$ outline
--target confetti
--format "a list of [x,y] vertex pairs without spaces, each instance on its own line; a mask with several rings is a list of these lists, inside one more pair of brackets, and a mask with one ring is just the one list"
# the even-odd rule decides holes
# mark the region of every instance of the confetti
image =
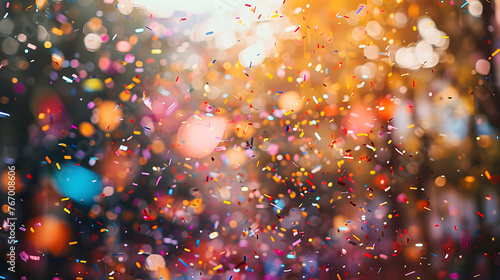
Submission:
[[[494,227],[498,201],[495,189],[500,182],[496,162],[498,150],[497,90],[497,23],[490,20],[494,12],[483,2],[376,1],[372,4],[341,2],[330,5],[313,1],[243,2],[215,0],[206,5],[198,1],[165,3],[141,0],[98,3],[92,0],[24,3],[7,1],[0,26],[2,35],[0,71],[4,90],[0,97],[0,120],[3,129],[3,180],[6,184],[2,229],[16,233],[13,242],[16,268],[23,277],[82,279],[155,277],[159,279],[190,277],[234,279],[253,278],[347,279],[394,278],[419,279],[428,274],[456,280],[474,270],[474,278],[486,277],[495,263],[499,230]],[[473,253],[482,257],[481,263],[467,264]],[[10,278],[8,269],[0,279]],[[45,266],[28,265],[43,261]],[[85,11],[85,18],[74,11]]]

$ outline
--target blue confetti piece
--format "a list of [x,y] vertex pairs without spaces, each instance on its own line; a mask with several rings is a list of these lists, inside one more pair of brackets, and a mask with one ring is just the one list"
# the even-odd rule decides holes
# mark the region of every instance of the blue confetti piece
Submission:
[[359,14],[362,10],[364,7],[365,6],[362,6],[357,10],[356,15],[360,15]]
[[187,267],[189,266],[180,258],[177,259],[181,262],[181,263]]

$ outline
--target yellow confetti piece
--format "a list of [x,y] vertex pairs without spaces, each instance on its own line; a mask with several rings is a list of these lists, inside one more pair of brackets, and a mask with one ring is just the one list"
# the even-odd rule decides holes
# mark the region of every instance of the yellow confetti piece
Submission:
[[411,128],[415,127],[415,124],[410,124],[412,125],[408,125],[407,128]]
[[86,260],[80,260],[80,263],[87,263]]
[[190,249],[186,248],[184,248],[185,251],[190,252]]
[[214,271],[219,269],[223,267],[222,264],[220,264],[212,269],[214,270]]
[[56,163],[56,167],[60,170],[61,168],[59,164],[60,163]]
[[229,201],[224,200],[223,203],[226,204],[230,205],[232,203]]
[[487,59],[491,60],[492,56],[493,57],[500,52],[500,49],[497,49],[497,50],[492,53],[492,55]]
[[70,199],[68,198],[67,196],[66,198],[62,198],[61,201],[66,201]]
[[42,131],[47,131],[49,129],[49,125],[46,125],[42,127]]
[[193,167],[185,163],[184,166],[185,167],[189,169],[193,169],[191,168]]
[[102,232],[106,232],[108,230],[105,228],[103,228],[99,231]]
[[355,237],[359,242],[360,240],[357,236],[353,234],[354,239]]
[[301,139],[303,137],[304,133],[304,131],[302,131],[299,136]]
[[70,209],[64,208],[64,211],[68,214],[72,213],[68,210]]
[[30,226],[30,230],[33,234],[34,233],[34,229],[31,227]]
[[69,159],[67,160],[71,159],[71,156],[70,155],[66,155],[65,154],[64,159]]
[[69,242],[69,245],[75,245],[79,242],[75,241],[71,241],[73,242]]
[[269,237],[271,238],[272,242],[275,242],[273,236]]
[[134,135],[139,135],[142,133],[139,131],[134,131]]

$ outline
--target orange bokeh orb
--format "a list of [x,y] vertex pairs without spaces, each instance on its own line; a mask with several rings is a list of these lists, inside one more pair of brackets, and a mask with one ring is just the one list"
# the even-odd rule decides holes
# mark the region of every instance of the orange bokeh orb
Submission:
[[[30,219],[26,226],[33,228],[34,232],[29,234],[28,235],[28,241],[30,246],[39,251],[48,251],[57,256],[62,256],[68,251],[69,247],[70,238],[72,234],[71,226],[62,220],[54,216],[43,216]],[[38,222],[40,226],[37,226]]]
[[114,131],[120,125],[122,117],[123,117],[123,113],[121,109],[115,102],[108,100],[104,101],[95,108],[93,112],[95,117],[96,115],[98,119],[98,127],[102,130],[107,132]]

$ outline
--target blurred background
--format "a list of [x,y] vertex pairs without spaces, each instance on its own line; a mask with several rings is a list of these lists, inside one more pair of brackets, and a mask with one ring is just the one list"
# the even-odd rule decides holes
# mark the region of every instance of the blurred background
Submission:
[[[0,229],[2,260],[0,279],[489,279],[500,279],[500,234],[498,206],[500,173],[498,70],[500,46],[495,1],[370,0],[366,1],[161,0],[1,1],[0,5],[0,119],[2,224]],[[8,166],[16,167],[16,273],[7,270],[9,243]]]

